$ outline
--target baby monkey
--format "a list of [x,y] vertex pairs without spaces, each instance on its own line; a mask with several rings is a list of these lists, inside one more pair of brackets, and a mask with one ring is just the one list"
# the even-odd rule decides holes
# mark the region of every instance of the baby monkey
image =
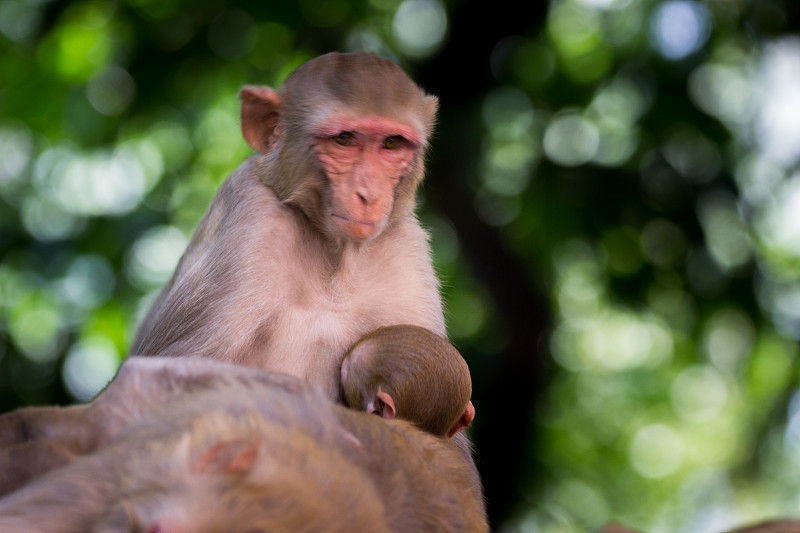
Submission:
[[475,415],[475,410],[470,400],[472,389],[469,368],[459,352],[445,339],[425,328],[409,325],[396,325],[377,329],[361,338],[345,356],[341,369],[342,396],[344,404],[351,408],[377,414],[387,419],[398,418],[408,420],[420,428],[434,435],[451,437],[470,425]]

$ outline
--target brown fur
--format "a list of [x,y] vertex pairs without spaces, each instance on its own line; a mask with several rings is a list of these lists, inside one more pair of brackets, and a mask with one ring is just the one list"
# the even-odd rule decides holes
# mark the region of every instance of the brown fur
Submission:
[[69,448],[58,441],[45,438],[41,438],[26,442],[21,442],[5,446],[0,449],[0,496],[13,491],[46,472],[64,465],[72,461],[76,455]]
[[[153,412],[138,417],[100,450],[49,473],[0,500],[0,531],[11,533],[34,531],[42,533],[158,531],[164,533],[182,532],[291,531],[354,531],[487,532],[479,491],[471,490],[467,460],[453,441],[426,434],[405,421],[387,421],[330,403],[321,394],[283,376],[257,371],[243,372],[241,368],[211,361],[191,376],[184,371],[188,361],[154,358],[155,366],[132,366],[128,375],[138,380],[173,373],[198,386],[191,392],[152,403]],[[208,371],[220,379],[207,380]]]
[[240,386],[245,392],[251,384],[261,382],[272,387],[297,392],[305,389],[305,385],[294,377],[276,373],[260,372],[244,367],[219,363],[206,359],[187,357],[179,359],[153,357],[127,359],[110,385],[89,404],[64,407],[27,407],[0,416],[0,496],[13,491],[45,472],[70,462],[74,457],[89,454],[105,447],[127,428],[134,425],[160,407],[185,394],[200,392],[225,384]]
[[457,350],[443,338],[426,329],[415,326],[399,325],[381,328],[365,336],[346,354],[342,364],[342,389],[345,404],[357,409],[386,415],[378,405],[386,401],[391,402],[389,418],[395,416],[412,422],[423,430],[442,436],[449,436],[469,425],[474,415],[470,399],[472,389],[469,368]]

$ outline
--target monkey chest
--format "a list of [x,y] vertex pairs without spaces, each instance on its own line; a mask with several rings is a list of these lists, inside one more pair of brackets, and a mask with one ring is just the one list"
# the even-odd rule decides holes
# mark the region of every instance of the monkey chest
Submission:
[[382,299],[379,293],[370,298],[362,290],[356,289],[346,294],[309,290],[303,296],[289,297],[271,313],[270,318],[264,323],[260,333],[265,334],[263,346],[263,367],[297,376],[318,387],[333,399],[337,399],[339,387],[338,380],[340,361],[348,349],[363,335],[383,325],[406,322],[394,316],[395,303],[387,295]]
[[388,279],[378,280],[365,280],[360,283],[326,283],[321,280],[315,283],[308,280],[291,293],[286,295],[275,318],[282,324],[280,329],[297,338],[318,346],[323,350],[339,351],[345,349],[362,335],[387,323],[395,323],[403,313],[402,309],[413,305],[407,300],[408,290]]
[[287,282],[277,295],[275,308],[267,320],[269,335],[270,352],[278,353],[279,359],[292,353],[304,353],[309,365],[319,365],[321,360],[333,360],[337,364],[347,349],[365,334],[384,325],[413,323],[436,330],[439,324],[429,324],[425,316],[431,313],[425,308],[435,308],[437,295],[425,295],[423,285],[384,268],[383,272],[357,272],[358,276],[342,279],[327,280],[322,277],[307,276],[305,280],[298,279]]
[[423,326],[443,336],[444,323],[437,283],[427,251],[427,243],[421,229],[405,240],[405,248],[396,242],[374,244],[369,250],[351,250],[352,254],[344,257],[333,272],[321,253],[289,224],[284,224],[285,237],[282,243],[273,238],[250,248],[254,252],[243,256],[244,262],[239,270],[238,297],[228,299],[233,302],[224,338],[227,344],[232,337],[240,340],[237,346],[223,345],[222,351],[237,353],[232,358],[263,368],[292,374],[317,384],[333,396],[337,395],[340,362],[345,353],[360,337],[382,326],[404,324]]

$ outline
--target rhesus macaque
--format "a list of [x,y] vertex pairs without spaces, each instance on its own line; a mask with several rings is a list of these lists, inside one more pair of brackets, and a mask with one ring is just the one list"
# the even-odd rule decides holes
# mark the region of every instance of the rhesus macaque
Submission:
[[425,152],[435,119],[438,99],[423,92],[394,62],[361,52],[349,54],[331,53],[306,62],[290,75],[278,93],[264,86],[245,87],[240,94],[243,138],[259,153],[246,160],[221,187],[170,280],[141,324],[131,349],[132,355],[196,355],[296,375],[321,389],[332,400],[338,398],[340,359],[361,336],[384,325],[414,324],[446,336],[438,282],[432,266],[427,235],[414,215],[416,190],[423,177]]
[[305,387],[297,378],[279,373],[263,372],[242,366],[225,364],[202,358],[188,357],[177,359],[156,357],[150,358],[127,358],[112,382],[91,403],[66,407],[26,407],[0,416],[0,496],[16,489],[45,472],[68,463],[78,456],[89,454],[106,446],[128,427],[149,416],[158,408],[185,394],[218,386],[224,383],[246,383],[261,382],[297,393]]
[[[125,402],[133,411],[125,412],[119,402],[89,404],[89,409],[115,409],[107,415],[133,421],[106,446],[47,473],[0,500],[0,531],[7,533],[59,533],[94,532],[103,533],[340,532],[483,532],[488,531],[479,490],[472,490],[467,459],[454,441],[427,434],[404,420],[386,420],[337,405],[296,378],[210,361],[204,367],[194,367],[195,360],[162,359],[132,358],[122,368],[137,393],[153,376],[176,382],[160,384],[156,401],[141,396],[151,414],[144,414],[134,401]],[[111,386],[106,392],[122,394],[131,390]]]
[[345,356],[341,370],[342,392],[345,405],[390,419],[397,417],[410,421],[422,429],[436,435],[450,437],[469,426],[474,418],[475,411],[471,401],[471,379],[468,366],[458,351],[443,338],[424,328],[407,325],[398,325],[381,328],[362,337]]
[[15,443],[0,447],[0,497],[24,485],[25,483],[43,473],[68,463],[77,456],[69,447],[55,440],[43,438],[34,438],[33,440]]

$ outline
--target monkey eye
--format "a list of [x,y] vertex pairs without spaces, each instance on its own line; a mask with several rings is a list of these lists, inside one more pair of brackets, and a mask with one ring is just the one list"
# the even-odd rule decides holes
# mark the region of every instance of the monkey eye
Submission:
[[355,135],[351,132],[347,131],[343,131],[338,134],[333,136],[332,138],[335,142],[341,146],[354,146],[356,143],[356,139]]
[[399,135],[385,137],[382,143],[382,148],[389,150],[394,150],[398,149],[404,145],[405,139]]

